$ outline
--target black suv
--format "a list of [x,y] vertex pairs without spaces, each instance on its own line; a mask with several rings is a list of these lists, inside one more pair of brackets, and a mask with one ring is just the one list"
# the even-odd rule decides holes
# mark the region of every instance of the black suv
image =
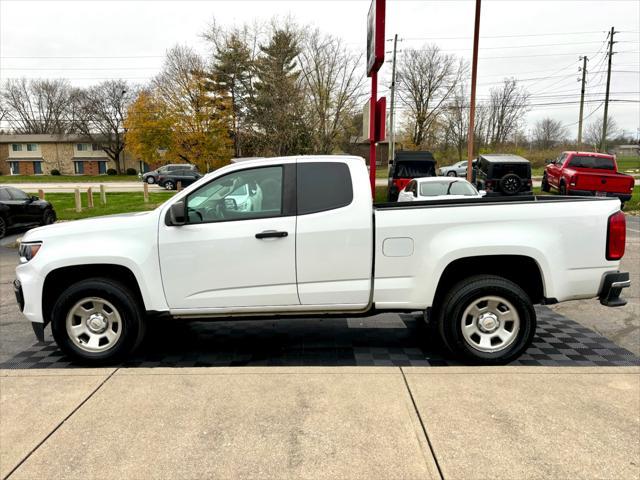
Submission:
[[529,161],[522,157],[516,155],[506,154],[488,154],[479,156],[475,165],[473,172],[473,181],[479,190],[486,190],[487,196],[512,195],[532,195],[531,165]]
[[176,190],[179,181],[182,187],[189,185],[201,178],[202,176],[195,168],[184,168],[182,169],[175,169],[159,175],[157,179],[158,185],[168,190]]
[[397,151],[388,171],[389,173],[387,195],[387,201],[392,202],[397,201],[399,192],[413,179],[423,177],[436,176],[436,162],[431,152],[427,151]]
[[158,183],[158,178],[162,175],[167,175],[179,171],[190,169],[196,172],[198,171],[197,166],[190,164],[168,164],[158,168],[155,170],[144,173],[141,177],[142,181],[151,184]]

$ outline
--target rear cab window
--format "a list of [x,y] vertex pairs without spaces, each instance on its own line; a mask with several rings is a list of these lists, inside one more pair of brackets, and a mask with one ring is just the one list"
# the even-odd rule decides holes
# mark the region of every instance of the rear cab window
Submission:
[[588,156],[583,156],[577,155],[572,157],[569,163],[568,167],[580,168],[584,168],[604,170],[608,170],[615,171],[615,163],[613,158],[602,157]]
[[297,164],[297,211],[298,215],[310,214],[345,207],[353,202],[353,192],[351,175],[347,163],[324,161],[322,162],[303,162]]

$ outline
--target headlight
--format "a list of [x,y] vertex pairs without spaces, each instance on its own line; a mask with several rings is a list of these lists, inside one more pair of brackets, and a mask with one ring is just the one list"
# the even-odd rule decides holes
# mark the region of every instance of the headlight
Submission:
[[34,258],[42,246],[42,242],[34,242],[30,243],[21,243],[19,249],[19,255],[21,263],[25,263],[29,261]]

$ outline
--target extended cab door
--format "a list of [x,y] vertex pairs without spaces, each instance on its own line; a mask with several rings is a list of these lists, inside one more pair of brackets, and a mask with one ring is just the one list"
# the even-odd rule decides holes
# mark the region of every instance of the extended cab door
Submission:
[[373,216],[371,195],[366,167],[360,158],[343,161],[304,159],[300,158],[297,165],[297,235],[296,256],[298,291],[301,304],[307,306],[321,305],[347,309],[359,309],[368,306],[371,291],[373,254]]
[[237,170],[208,182],[186,196],[187,224],[180,226],[167,226],[162,219],[159,228],[159,255],[165,295],[171,311],[190,309],[189,313],[208,312],[214,309],[232,312],[255,306],[267,311],[269,307],[299,305],[296,283],[295,258],[295,235],[296,225],[294,192],[295,182],[295,164],[271,165]]

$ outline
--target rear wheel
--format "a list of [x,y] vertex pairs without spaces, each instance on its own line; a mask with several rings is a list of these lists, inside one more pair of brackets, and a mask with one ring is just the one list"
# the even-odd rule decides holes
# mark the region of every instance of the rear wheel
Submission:
[[175,188],[175,184],[174,182],[169,180],[170,181],[166,181],[163,186],[167,190],[174,190]]
[[436,310],[436,320],[439,333],[444,344],[451,353],[471,363],[488,364],[505,364],[519,357],[530,345],[534,337],[536,326],[536,313],[528,296],[518,285],[500,276],[483,275],[471,277],[460,282],[452,287]]
[[74,360],[84,364],[96,365],[109,364],[119,361],[135,349],[144,336],[144,322],[143,313],[138,302],[128,288],[120,283],[106,278],[92,278],[72,285],[63,292],[55,303],[52,310],[52,332],[57,344],[63,352]]

